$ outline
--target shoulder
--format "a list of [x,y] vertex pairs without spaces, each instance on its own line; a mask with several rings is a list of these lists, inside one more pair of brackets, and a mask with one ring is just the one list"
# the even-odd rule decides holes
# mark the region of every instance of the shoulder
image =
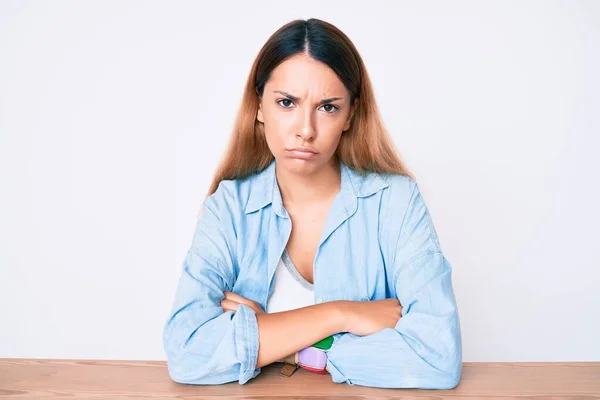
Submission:
[[353,171],[350,175],[352,179],[354,187],[357,197],[365,198],[368,212],[373,213],[377,213],[377,218],[380,222],[380,229],[387,231],[400,225],[411,205],[419,195],[419,188],[417,182],[408,176],[400,174],[385,173],[379,172],[369,172],[362,174]]
[[[382,207],[385,207],[387,211],[394,212],[396,213],[406,209],[411,201],[414,201],[415,197],[420,195],[418,183],[406,175],[396,174],[387,174],[377,173],[378,177],[386,182],[387,186],[383,189],[382,198]],[[391,208],[390,211],[386,208]]]
[[260,179],[261,173],[255,173],[243,178],[233,179],[223,179],[219,184],[215,192],[206,198],[203,203],[204,207],[208,208],[216,214],[227,213],[231,215],[239,215],[243,214],[252,195],[252,191],[258,190],[257,186],[263,186]]
[[236,179],[226,179],[221,181],[215,191],[204,200],[203,205],[204,207],[208,208],[216,214],[220,214],[225,212],[233,214],[244,213],[244,208],[249,198],[253,182],[256,175],[251,175],[247,177]]
[[385,201],[389,198],[396,200],[400,197],[410,195],[416,186],[416,182],[406,175],[372,171],[360,172],[342,163],[342,178],[348,178],[352,185],[357,196],[365,198],[380,192]]
[[[196,231],[194,235],[194,246],[201,247],[201,243],[216,243],[220,237],[225,238],[228,245],[221,243],[220,249],[231,248],[231,245],[237,238],[241,224],[244,222],[244,207],[249,185],[251,178],[240,179],[222,180],[215,191],[204,199],[197,217]],[[208,250],[206,254],[211,253]]]
[[390,184],[381,204],[381,210],[384,229],[390,239],[397,246],[412,246],[419,249],[419,253],[433,253],[441,250],[439,239],[428,207],[418,183],[410,178],[402,175],[391,175],[386,178]]
[[414,180],[404,175],[394,174],[380,174],[381,178],[386,180],[388,186],[383,189],[379,207],[380,227],[384,233],[384,235],[392,240],[398,237],[402,230],[410,230],[412,225],[419,226],[421,222],[427,222],[429,226],[430,216],[418,183]]

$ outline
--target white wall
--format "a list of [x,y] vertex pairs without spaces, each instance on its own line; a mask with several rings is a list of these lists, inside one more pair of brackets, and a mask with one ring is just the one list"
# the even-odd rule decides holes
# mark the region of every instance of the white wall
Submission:
[[600,361],[598,228],[600,223],[598,178],[600,138],[600,2],[592,1],[315,2],[241,2],[237,5],[193,2],[91,1],[32,2],[11,0],[0,2],[0,357],[164,359],[161,336],[202,199],[227,140],[253,58],[269,35],[290,19],[316,17],[331,21],[350,36],[363,56],[373,80],[383,118],[402,153],[420,182],[446,255],[454,266],[453,279],[462,322],[465,361]]

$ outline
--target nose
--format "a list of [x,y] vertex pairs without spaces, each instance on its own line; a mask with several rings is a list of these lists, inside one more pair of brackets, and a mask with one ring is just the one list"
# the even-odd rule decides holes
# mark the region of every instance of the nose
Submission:
[[296,137],[304,141],[309,142],[315,139],[316,134],[314,116],[313,110],[311,110],[309,106],[303,112],[298,114],[300,119],[297,132]]

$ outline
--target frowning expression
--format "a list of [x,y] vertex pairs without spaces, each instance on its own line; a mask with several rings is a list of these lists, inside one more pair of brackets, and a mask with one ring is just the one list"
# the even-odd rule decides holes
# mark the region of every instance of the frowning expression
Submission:
[[333,70],[323,63],[311,58],[304,53],[290,58],[276,67],[265,85],[256,119],[263,123],[267,143],[278,164],[287,169],[302,173],[313,173],[327,164],[332,158],[339,143],[342,133],[350,128],[350,121],[356,106],[350,106],[350,93]]

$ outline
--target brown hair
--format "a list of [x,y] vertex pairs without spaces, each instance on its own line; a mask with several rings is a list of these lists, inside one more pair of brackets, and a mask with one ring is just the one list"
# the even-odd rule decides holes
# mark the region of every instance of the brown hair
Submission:
[[343,134],[335,154],[342,162],[360,173],[370,172],[400,174],[415,179],[400,157],[381,119],[367,70],[356,48],[347,36],[333,25],[318,19],[313,18],[306,20],[295,20],[286,24],[273,33],[261,49],[254,62],[247,80],[241,103],[227,149],[214,176],[207,196],[213,194],[222,180],[239,179],[261,171],[269,165],[274,158],[266,142],[263,123],[257,120],[257,114],[264,87],[274,69],[287,59],[299,53],[305,53],[329,66],[339,77],[351,94],[351,106],[357,100],[358,104],[352,119],[350,129]]

